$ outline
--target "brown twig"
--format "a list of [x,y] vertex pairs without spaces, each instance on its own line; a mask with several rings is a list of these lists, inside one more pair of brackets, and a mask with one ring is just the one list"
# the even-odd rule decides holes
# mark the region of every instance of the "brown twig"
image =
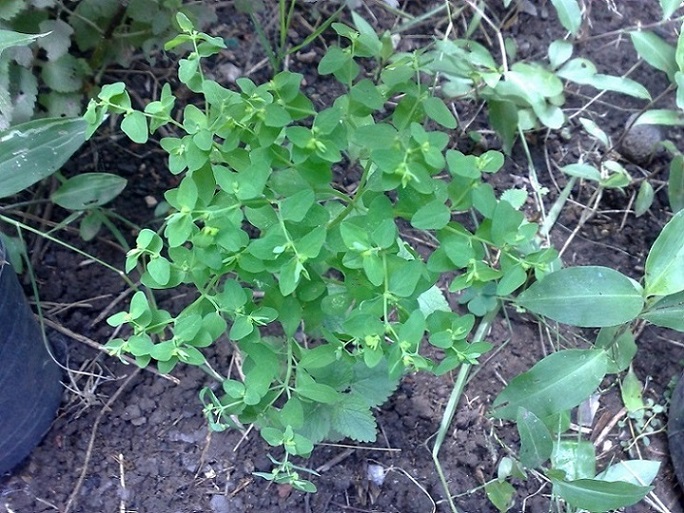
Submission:
[[[49,319],[45,318],[42,320],[48,326],[75,340],[104,353],[110,355],[104,347],[104,346],[93,340],[80,334],[76,333],[61,325]],[[170,375],[162,374],[152,367],[147,367],[144,369],[172,382],[177,385],[180,384],[180,380]],[[121,355],[120,358],[124,360],[124,361],[137,367],[137,364],[135,360],[125,355]]]

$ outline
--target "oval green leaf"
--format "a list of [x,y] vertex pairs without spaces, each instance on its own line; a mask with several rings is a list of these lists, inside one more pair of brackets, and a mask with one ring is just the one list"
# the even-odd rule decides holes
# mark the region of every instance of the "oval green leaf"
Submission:
[[[518,298],[518,304],[528,310],[565,324],[581,327],[602,327],[619,325],[632,320],[640,313],[643,307],[642,287],[628,277],[612,269],[598,266],[586,266],[561,269],[548,275],[525,290]],[[684,271],[679,278],[684,283]]]
[[127,180],[119,176],[108,173],[84,173],[69,179],[60,186],[51,197],[52,201],[62,207],[69,210],[84,210],[105,204],[113,199],[121,193],[126,186]]

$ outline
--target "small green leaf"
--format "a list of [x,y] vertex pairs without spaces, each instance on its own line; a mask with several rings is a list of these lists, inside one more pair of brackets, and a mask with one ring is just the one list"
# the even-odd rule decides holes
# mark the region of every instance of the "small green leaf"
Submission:
[[650,208],[653,202],[655,192],[652,186],[648,180],[645,180],[641,183],[634,205],[635,216],[639,217],[646,213]]
[[493,480],[485,484],[485,490],[487,497],[492,504],[496,507],[499,512],[504,513],[508,511],[513,505],[513,499],[515,495],[515,489],[511,484],[506,481]]
[[553,441],[549,431],[541,420],[531,412],[523,408],[519,408],[516,419],[516,425],[520,438],[521,447],[520,450],[520,461],[526,467],[532,469],[538,467],[550,458],[553,450]]
[[551,66],[555,70],[571,58],[573,51],[573,46],[571,42],[562,39],[560,40],[554,40],[549,46],[548,51],[548,55]]
[[[612,269],[598,266],[586,266],[561,269],[550,274],[533,284],[518,296],[518,304],[533,312],[563,323],[581,327],[601,327],[618,325],[632,320],[640,314],[644,304],[641,287],[628,277]],[[684,289],[684,271],[679,279]]]
[[146,117],[141,111],[132,111],[131,113],[126,114],[121,124],[122,131],[134,142],[140,144],[145,144],[148,139],[148,129]]
[[577,406],[594,392],[606,374],[607,364],[607,354],[601,350],[584,350],[572,349],[559,351],[546,357],[536,364],[528,371],[514,378],[493,402],[493,415],[498,418],[516,419],[520,407],[530,411],[542,419]]
[[440,98],[434,97],[428,97],[423,102],[423,107],[427,116],[437,123],[448,129],[455,129],[457,126],[457,121],[451,112]]
[[554,5],[560,21],[564,28],[574,35],[577,35],[581,26],[582,19],[581,15],[581,11],[577,0],[552,0],[552,4]]
[[77,175],[63,183],[51,196],[52,201],[62,207],[69,210],[85,210],[106,204],[120,194],[127,185],[127,180],[119,176],[108,173],[85,173]]
[[642,396],[642,385],[633,370],[631,366],[621,383],[621,394],[624,405],[630,413],[634,413],[644,409],[645,405]]
[[673,213],[677,214],[684,209],[684,155],[678,153],[674,155],[670,164],[667,190],[669,203]]
[[666,225],[657,238],[650,251],[645,264],[645,282],[646,296],[664,296],[673,294],[684,290],[684,246],[681,235],[684,231],[684,211],[679,211]]
[[444,202],[439,200],[433,200],[419,208],[415,213],[411,219],[411,223],[415,228],[425,230],[438,230],[444,228],[449,222],[451,218],[451,212]]

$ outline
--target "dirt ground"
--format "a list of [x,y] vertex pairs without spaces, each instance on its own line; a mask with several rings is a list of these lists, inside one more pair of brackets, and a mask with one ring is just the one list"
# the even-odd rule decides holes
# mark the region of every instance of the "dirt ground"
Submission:
[[[380,432],[376,445],[339,444],[319,446],[304,464],[321,474],[313,479],[320,492],[309,496],[253,477],[252,472],[270,470],[269,448],[255,432],[209,433],[197,394],[211,379],[195,368],[180,367],[173,372],[178,384],[147,371],[138,371],[98,352],[83,341],[106,342],[113,332],[104,319],[120,307],[126,287],[119,276],[61,247],[36,240],[32,245],[41,298],[54,334],[67,344],[66,366],[89,374],[70,374],[59,415],[43,442],[12,474],[0,477],[0,513],[85,512],[196,513],[289,512],[316,513],[377,512],[418,513],[449,510],[431,456],[431,447],[455,378],[407,375],[390,401],[377,412]],[[484,493],[483,484],[495,476],[498,463],[518,442],[515,427],[487,417],[489,406],[508,381],[540,359],[556,341],[557,332],[509,309],[488,337],[496,348],[483,358],[471,378],[439,457],[459,511],[474,513],[496,512]],[[634,189],[606,193],[593,216],[574,234],[594,190],[588,185],[576,188],[552,235],[559,249],[571,238],[563,256],[568,265],[601,264],[639,278],[649,247],[670,216],[666,190],[659,188],[651,211],[639,218],[628,212]],[[154,222],[154,201],[159,201],[170,180],[157,146],[138,147],[108,133],[91,144],[67,166],[67,171],[112,171],[129,179],[130,185],[114,205],[115,212],[139,224]],[[626,509],[631,513],[658,511],[682,512],[681,494],[668,459],[667,435],[660,429],[646,445],[624,416],[617,386],[607,379],[590,437],[596,443],[601,465],[630,456],[663,461],[651,501],[660,501],[666,510],[642,503]],[[657,0],[624,0],[613,10],[608,2],[584,2],[591,8],[577,52],[591,58],[603,73],[622,75],[638,60],[626,35],[599,36],[622,28],[659,21],[660,13]],[[666,405],[672,379],[680,374],[684,351],[674,332],[648,326],[639,334],[635,373],[648,384],[645,396]],[[545,200],[552,204],[564,183],[557,166],[571,163],[593,149],[574,119],[567,135],[538,133],[528,139],[539,178],[550,191]],[[505,35],[515,39],[522,58],[542,58],[550,41],[564,35],[549,2],[527,2],[539,5],[531,12],[508,18]],[[247,18],[225,7],[215,33],[239,43],[216,64],[239,73],[265,73],[255,36]],[[629,114],[643,106],[643,102],[607,93],[586,110],[612,137],[619,137]],[[533,477],[517,484],[516,502],[511,511],[550,512],[550,485]],[[291,60],[290,67],[305,74],[309,96],[325,101],[325,83],[316,77],[315,64],[323,50],[316,44]],[[527,161],[519,144],[494,185],[502,189],[514,183],[529,186]],[[115,266],[122,266],[124,255],[103,238],[86,245],[72,232],[65,239]],[[668,156],[660,153],[644,169],[625,161],[633,177],[653,172],[654,184],[667,182]],[[667,87],[667,78],[642,64],[631,76],[656,96]],[[563,345],[572,346],[596,336],[592,331],[561,332]],[[568,114],[586,104],[593,91],[581,90],[569,93]],[[218,344],[210,357],[219,365],[230,354],[227,346]],[[387,473],[381,486],[368,477],[377,464]],[[128,80],[135,75],[119,70],[105,76],[105,80]],[[424,1],[410,7],[415,14],[439,4]],[[666,134],[682,150],[681,134],[673,129]],[[181,294],[165,298],[168,305],[184,303]],[[456,104],[459,113],[475,112],[476,106]],[[305,26],[297,21],[291,36],[295,41]],[[55,208],[51,219],[60,220],[67,214]],[[466,145],[462,133],[455,133],[455,144]],[[486,129],[479,117],[469,129]],[[672,25],[659,29],[664,36],[672,35]],[[371,11],[379,15],[383,10],[371,3]],[[378,24],[393,22],[384,14]],[[663,425],[666,415],[653,417]],[[311,7],[302,6],[303,18]],[[491,146],[498,142],[487,134]]]

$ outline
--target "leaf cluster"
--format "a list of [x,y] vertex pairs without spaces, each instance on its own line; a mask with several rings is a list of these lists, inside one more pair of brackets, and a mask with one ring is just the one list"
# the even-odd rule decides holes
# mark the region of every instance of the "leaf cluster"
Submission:
[[[110,324],[130,326],[131,336],[114,340],[108,346],[113,354],[131,353],[141,366],[155,362],[162,372],[169,372],[179,363],[205,365],[202,349],[226,333],[242,354],[244,380],[224,379],[222,395],[205,389],[203,399],[210,424],[217,429],[255,422],[268,443],[284,447],[287,455],[307,455],[317,441],[347,437],[365,442],[375,439],[375,423],[370,409],[385,401],[404,371],[425,370],[444,374],[464,363],[473,363],[490,345],[468,339],[476,318],[495,308],[498,297],[513,293],[533,274],[543,275],[557,256],[554,250],[541,247],[536,238],[537,225],[526,220],[521,210],[527,193],[512,190],[499,198],[485,177],[500,170],[504,157],[494,150],[475,157],[448,148],[449,133],[457,124],[447,106],[419,78],[421,68],[419,54],[393,56],[391,50],[364,20],[354,14],[355,27],[332,24],[345,45],[331,48],[319,64],[319,74],[333,76],[343,90],[331,105],[319,111],[301,91],[302,75],[283,71],[261,85],[242,77],[233,91],[204,76],[201,60],[220,51],[224,41],[196,31],[185,15],[177,16],[182,33],[165,45],[168,49],[184,45],[192,49],[179,63],[178,77],[201,101],[186,106],[175,118],[173,91],[165,84],[159,99],[136,111],[123,84],[105,85],[84,116],[91,135],[109,112],[122,116],[121,129],[134,141],[143,143],[161,126],[168,125],[180,134],[160,140],[169,157],[169,172],[180,176],[179,186],[164,194],[171,210],[161,230],[142,230],[126,261],[126,271],[143,266],[142,283],[149,291],[189,284],[197,291],[196,299],[175,317],[156,307],[151,293],[137,292],[128,310],[111,317]],[[403,223],[433,235],[439,247],[425,256],[407,242],[397,227]],[[461,315],[453,311],[437,283],[444,276],[453,276],[451,292],[473,291],[464,301],[472,313]],[[335,174],[358,175],[354,191],[342,190],[335,181]],[[380,70],[373,79],[362,75],[359,59],[373,59]]]

